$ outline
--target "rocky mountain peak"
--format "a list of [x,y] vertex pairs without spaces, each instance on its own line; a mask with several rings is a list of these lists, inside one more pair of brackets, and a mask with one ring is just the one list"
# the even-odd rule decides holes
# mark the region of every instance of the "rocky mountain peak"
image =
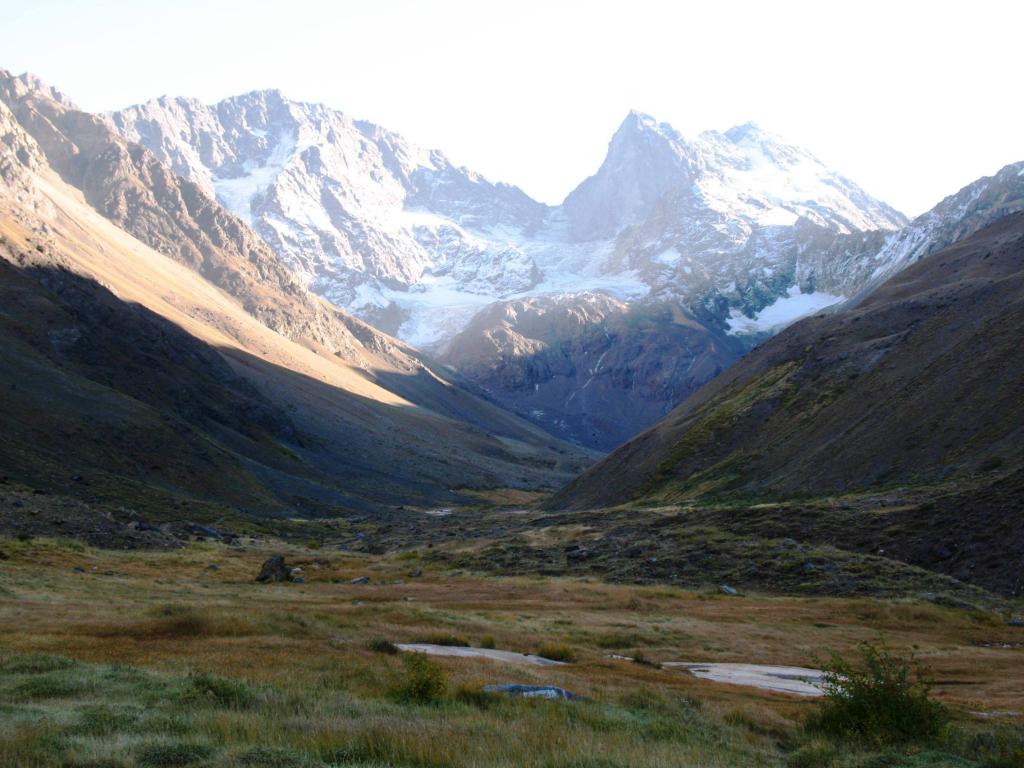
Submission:
[[43,79],[32,73],[27,72],[17,75],[0,68],[0,87],[7,91],[8,95],[17,98],[33,92],[43,95],[69,108],[77,109],[73,101],[61,91],[47,84]]
[[570,237],[576,241],[598,240],[614,236],[622,227],[635,222],[650,212],[661,197],[674,188],[684,186],[692,179],[695,155],[691,147],[672,126],[643,113],[631,110],[612,137],[605,159],[597,173],[580,184],[564,201],[563,208],[570,223]]

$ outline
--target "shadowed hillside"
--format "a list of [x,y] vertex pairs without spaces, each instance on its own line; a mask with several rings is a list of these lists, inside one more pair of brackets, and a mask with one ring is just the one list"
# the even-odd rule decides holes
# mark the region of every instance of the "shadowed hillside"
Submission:
[[582,508],[613,505],[636,500],[669,500],[723,493],[789,497],[841,492],[883,484],[935,482],[951,477],[1017,469],[1024,460],[1024,361],[1019,348],[1024,324],[1024,214],[1004,218],[974,236],[907,269],[850,310],[804,320],[763,345],[687,401],[654,428],[630,442],[561,491],[551,504],[557,507]]

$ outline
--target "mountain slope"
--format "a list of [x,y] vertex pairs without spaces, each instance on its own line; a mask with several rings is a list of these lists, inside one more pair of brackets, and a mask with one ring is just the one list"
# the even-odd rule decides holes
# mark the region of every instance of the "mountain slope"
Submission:
[[[211,430],[204,414],[213,413],[235,433],[245,433],[248,408],[229,405],[245,395],[257,410],[278,414],[257,440],[212,442],[243,474],[224,472],[249,499],[249,507],[262,512],[403,503],[432,503],[459,498],[455,487],[548,486],[586,457],[456,384],[423,362],[415,351],[305,292],[262,241],[199,189],[162,169],[147,151],[113,135],[100,120],[74,110],[21,79],[5,77],[0,95],[0,207],[6,284],[17,285],[23,306],[48,306],[47,312],[11,312],[4,334],[10,372],[29,365],[41,383],[25,392],[34,405],[4,403],[5,417],[20,423],[31,414],[54,416],[51,433],[71,436],[58,447],[43,439],[29,439],[33,423],[23,423],[25,439],[8,444],[11,478],[44,476],[52,460],[26,461],[40,452],[62,450],[68,473],[81,461],[92,467],[88,420],[64,401],[70,390],[43,385],[74,375],[82,392],[100,385],[129,412],[144,403],[154,419],[186,424],[193,434],[186,443],[196,456],[205,455]],[[172,398],[174,387],[138,386],[150,374],[165,382],[194,379],[211,402],[189,407]],[[121,481],[162,484],[154,469],[128,455]],[[115,334],[100,334],[86,322],[93,314],[116,317]],[[167,335],[182,339],[176,352],[149,373],[146,361],[161,360],[167,351],[159,340]],[[192,484],[174,484],[160,491],[204,499]],[[131,361],[111,370],[88,367],[105,359]],[[53,288],[58,277],[70,284],[71,299]],[[76,354],[53,357],[51,346],[64,344]],[[233,491],[206,500],[237,504]],[[176,445],[153,431],[154,445]],[[43,342],[52,329],[57,341]]]
[[908,266],[984,228],[999,218],[1024,209],[1024,161],[1003,167],[995,176],[980,178],[942,201],[931,210],[920,216],[888,240],[885,246],[876,253],[871,261],[873,268],[867,290]]
[[[384,330],[438,354],[497,401],[557,435],[590,447],[606,448],[650,425],[750,346],[800,316],[859,293],[876,268],[872,258],[906,219],[809,154],[752,124],[689,138],[646,115],[631,111],[612,137],[603,165],[555,208],[539,204],[514,187],[494,183],[382,128],[320,105],[293,102],[276,91],[255,91],[208,106],[189,99],[165,97],[106,116],[121,135],[146,145],[159,159],[247,221],[295,273],[298,281]],[[539,337],[502,319],[510,333],[494,333],[491,320],[521,301],[570,305],[579,293],[600,294],[616,305],[618,333],[609,333],[604,321],[564,329],[568,335],[557,338],[554,325]],[[609,336],[624,344],[608,357],[604,387],[587,383]],[[685,369],[695,356],[709,361],[683,382],[668,382],[668,371]],[[517,336],[545,344],[544,361],[523,355]],[[519,375],[553,367],[579,376]],[[651,383],[636,382],[639,372],[651,371],[651,359],[659,361]],[[580,411],[585,402],[589,411],[618,415],[593,421]],[[685,339],[673,317],[688,315]],[[527,377],[534,395],[519,387]]]
[[[312,290],[370,319],[385,330],[396,331],[408,317],[408,308],[393,301],[425,277],[457,286],[471,296],[507,293],[530,289],[539,277],[532,260],[507,245],[476,237],[472,231],[507,226],[523,232],[535,227],[546,209],[512,186],[492,183],[471,171],[454,167],[440,152],[421,149],[378,126],[353,119],[323,106],[290,101],[275,91],[257,91],[207,106],[193,100],[163,98],[109,115],[111,124],[128,139],[144,144],[178,174],[196,183],[253,227]],[[430,339],[410,328],[402,336],[415,343]]]
[[1005,217],[970,237],[909,267],[847,311],[806,319],[772,339],[692,397],[651,430],[629,442],[557,494],[552,506],[577,509],[614,505],[632,501],[665,501],[727,493],[785,498],[838,493],[897,483],[938,483],[955,478],[985,483],[989,475],[1019,474],[1024,462],[1024,364],[1019,342],[1024,326],[1024,213]]
[[496,303],[480,313],[449,345],[441,359],[484,388],[498,402],[560,436],[600,450],[610,450],[657,421],[692,392],[716,376],[742,354],[744,347],[735,337],[709,329],[677,304],[665,303],[630,306],[601,292],[532,298]]

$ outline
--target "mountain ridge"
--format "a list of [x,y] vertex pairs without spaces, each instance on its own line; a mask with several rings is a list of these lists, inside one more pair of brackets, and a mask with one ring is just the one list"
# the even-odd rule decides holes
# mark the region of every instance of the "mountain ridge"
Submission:
[[[135,362],[102,374],[122,413],[136,413],[140,392],[132,393],[133,377],[162,334],[134,334],[130,326],[147,312],[193,339],[188,351],[173,355],[163,369],[172,382],[177,358],[207,360],[195,375],[207,378],[213,410],[230,395],[225,382],[235,380],[287,414],[288,429],[261,437],[262,445],[214,440],[242,490],[248,489],[253,508],[267,512],[295,507],[318,511],[321,503],[372,509],[382,504],[449,502],[464,495],[458,488],[552,485],[589,457],[472,393],[460,380],[421,358],[418,352],[305,291],[259,238],[195,186],[164,168],[143,148],[116,136],[102,121],[19,85],[23,81],[0,77],[0,176],[4,261],[23,274],[21,295],[72,317],[66,296],[46,293],[64,279],[75,302],[99,312],[109,306],[121,335],[91,334],[82,322],[64,321],[51,342],[27,346],[11,341],[17,333],[40,338],[41,329],[18,330],[18,322],[43,323],[30,314],[3,328],[10,350],[20,350],[8,370],[34,370],[41,396],[58,385],[68,358],[61,350]],[[156,416],[181,424],[192,441],[210,433],[201,408],[187,407],[183,415],[169,390],[154,387]],[[53,428],[74,436],[65,446],[67,467],[88,464],[81,422],[88,412],[56,409],[63,421]],[[110,463],[127,473],[111,480],[136,487],[158,482],[158,473],[130,460]],[[12,431],[10,449],[35,456],[46,441],[17,440]],[[93,375],[81,359],[74,363],[83,391],[93,391]],[[5,423],[15,424],[45,408],[38,402],[16,414],[5,410]],[[36,471],[19,458],[11,479]],[[157,495],[195,494],[179,484]],[[218,500],[239,501],[220,489]],[[38,468],[52,462],[39,454]]]
[[994,470],[1001,476],[1024,464],[1020,446],[1022,392],[1017,339],[1023,323],[1024,211],[1003,217],[947,249],[932,254],[904,270],[849,309],[804,319],[754,350],[738,364],[692,396],[655,427],[630,441],[561,491],[551,500],[552,507],[577,509],[644,501],[677,503],[688,498],[736,493],[783,499],[795,495],[844,493],[894,483],[935,483]]

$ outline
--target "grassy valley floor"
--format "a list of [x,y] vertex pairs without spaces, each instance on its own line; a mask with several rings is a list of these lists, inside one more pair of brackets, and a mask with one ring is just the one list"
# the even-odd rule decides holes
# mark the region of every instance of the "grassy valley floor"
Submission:
[[[234,546],[196,541],[169,551],[91,549],[74,541],[0,539],[0,765],[125,768],[161,766],[529,766],[615,768],[621,766],[1016,766],[1024,700],[1024,629],[1007,625],[1005,612],[947,607],[920,600],[859,597],[722,596],[713,583],[705,588],[612,584],[590,577],[485,575],[438,559],[428,548],[383,555],[337,551],[241,537]],[[850,655],[858,642],[881,638],[896,651],[914,648],[936,676],[936,696],[952,708],[955,722],[937,742],[901,748],[839,743],[806,734],[801,724],[821,704],[817,700],[700,680],[681,670],[657,667],[663,661],[706,661],[818,666],[834,651]],[[571,659],[565,666],[539,667],[468,658],[437,658],[444,679],[417,698],[405,654],[393,654],[390,643],[425,642],[480,645]],[[587,702],[513,700],[481,692],[490,683],[557,685],[588,698]],[[257,584],[253,580],[266,556],[279,552],[302,571],[303,583]]]

